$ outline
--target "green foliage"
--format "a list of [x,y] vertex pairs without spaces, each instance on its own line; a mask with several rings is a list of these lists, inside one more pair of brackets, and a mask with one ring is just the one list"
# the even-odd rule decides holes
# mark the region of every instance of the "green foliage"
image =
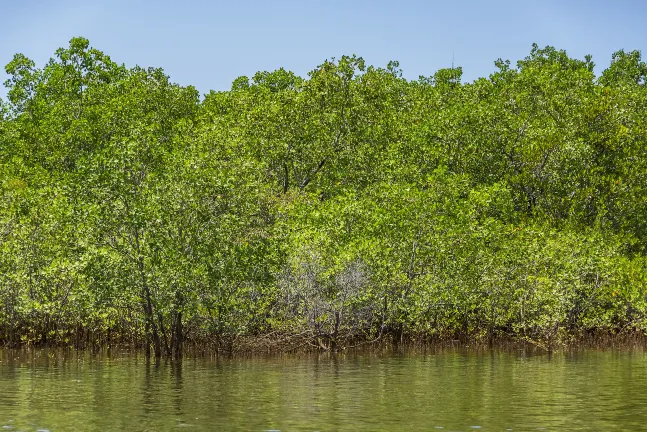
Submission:
[[237,78],[228,92],[212,92],[200,100],[195,89],[172,83],[161,69],[120,66],[81,38],[75,38],[41,69],[20,53],[6,66],[8,99],[0,103],[0,338],[6,344],[64,344],[81,346],[131,342],[158,355],[180,355],[186,341],[231,351],[250,339],[259,344],[311,345],[332,350],[379,339],[518,338],[546,346],[594,332],[645,331],[647,223],[646,67],[638,51],[614,53],[611,66],[596,79],[591,58],[572,59],[563,51],[533,46],[529,56],[515,64],[498,59],[492,76],[463,84],[461,68],[444,69],[415,81],[404,80],[397,61],[379,69],[352,55],[324,62],[303,78],[283,69]]

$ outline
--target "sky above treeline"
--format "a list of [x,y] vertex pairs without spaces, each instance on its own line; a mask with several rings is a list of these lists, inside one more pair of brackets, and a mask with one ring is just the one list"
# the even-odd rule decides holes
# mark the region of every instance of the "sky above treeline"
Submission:
[[[7,64],[16,52],[25,54],[42,67],[58,47],[66,47],[73,36],[88,37],[92,46],[105,52],[116,62],[133,65],[162,67],[174,82],[194,85],[202,94],[212,90],[228,90],[233,80],[242,75],[250,76],[260,70],[273,70],[283,67],[303,76],[326,59],[355,53],[371,64],[384,67],[390,60],[398,60],[406,78],[432,75],[436,70],[454,65],[463,67],[465,82],[494,72],[494,61],[498,58],[516,61],[528,55],[533,42],[566,50],[570,56],[580,58],[592,53],[598,74],[608,66],[613,51],[643,49],[647,43],[647,0],[487,0],[444,1],[426,0],[329,0],[325,1],[287,0],[202,0],[27,0],[15,1],[1,0],[0,63]],[[2,69],[0,80],[8,78]],[[6,92],[3,86],[0,95],[4,97]]]

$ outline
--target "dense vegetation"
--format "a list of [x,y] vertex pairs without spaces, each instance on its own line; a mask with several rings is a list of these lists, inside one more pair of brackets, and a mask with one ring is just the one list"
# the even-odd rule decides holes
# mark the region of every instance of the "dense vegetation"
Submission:
[[81,346],[127,343],[152,349],[155,355],[179,355],[185,342],[229,350],[245,346],[293,348],[305,344],[332,350],[374,340],[521,339],[547,345],[593,333],[644,332],[647,328],[647,88],[647,67],[637,51],[615,53],[609,68],[596,78],[591,59],[571,59],[564,51],[534,46],[529,56],[515,65],[499,60],[491,77],[462,84],[460,68],[442,69],[432,76],[406,81],[394,61],[385,68],[366,66],[358,56],[326,61],[303,78],[282,69],[237,79],[229,92],[212,92],[201,99],[195,89],[171,83],[162,70],[120,66],[78,37],[41,69],[21,54],[6,66],[8,99],[0,104],[0,340],[5,344],[63,344]]

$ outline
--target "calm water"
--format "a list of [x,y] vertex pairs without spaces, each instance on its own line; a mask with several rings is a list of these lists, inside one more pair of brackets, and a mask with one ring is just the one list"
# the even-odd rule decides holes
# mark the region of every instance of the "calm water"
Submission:
[[258,359],[216,360],[186,360],[181,364],[149,364],[141,357],[123,355],[114,357],[38,352],[18,352],[0,351],[0,430],[81,431],[104,430],[208,430],[281,431],[388,430],[392,431],[443,430],[647,430],[647,353],[635,351],[592,351],[549,356],[544,354],[530,355],[521,351],[469,353],[454,351],[433,354],[310,356]]

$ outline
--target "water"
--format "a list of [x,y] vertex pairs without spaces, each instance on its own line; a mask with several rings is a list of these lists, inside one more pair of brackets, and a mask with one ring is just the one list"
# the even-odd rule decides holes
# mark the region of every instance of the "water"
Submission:
[[396,431],[441,430],[445,431],[620,430],[643,430],[647,428],[647,353],[635,351],[592,351],[551,355],[542,354],[532,355],[519,351],[473,353],[452,351],[433,354],[312,356],[223,360],[187,359],[180,365],[165,363],[155,366],[140,356],[124,355],[115,357],[53,353],[42,351],[26,353],[0,351],[0,430],[27,431],[159,430],[330,431]]

